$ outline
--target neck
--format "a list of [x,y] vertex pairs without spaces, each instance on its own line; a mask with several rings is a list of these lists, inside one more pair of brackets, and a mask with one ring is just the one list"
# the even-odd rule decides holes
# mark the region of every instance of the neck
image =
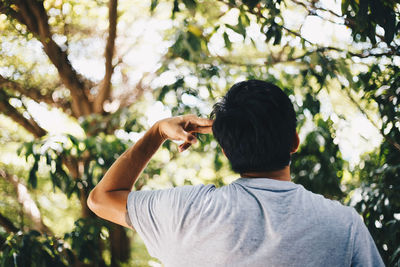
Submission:
[[283,181],[291,181],[290,172],[290,168],[291,167],[287,166],[282,169],[274,171],[258,172],[249,172],[241,173],[241,177],[248,178],[266,178]]

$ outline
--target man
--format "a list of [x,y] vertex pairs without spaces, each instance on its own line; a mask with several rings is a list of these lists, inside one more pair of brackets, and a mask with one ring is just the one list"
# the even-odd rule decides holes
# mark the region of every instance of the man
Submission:
[[[253,266],[383,266],[383,262],[367,229],[355,210],[308,191],[290,181],[290,155],[297,150],[299,143],[293,106],[288,97],[276,86],[262,81],[252,80],[235,84],[221,101],[215,105],[212,113],[213,121],[188,115],[165,119],[158,122],[131,148],[118,158],[89,196],[88,205],[100,217],[130,228],[130,222],[143,239],[150,254],[168,266]],[[219,188],[212,185],[183,186],[164,190],[131,192],[134,183],[160,145],[167,139],[185,141],[179,148],[185,150],[197,141],[194,133],[212,133],[219,143],[235,172],[240,173],[240,178],[229,185]]]

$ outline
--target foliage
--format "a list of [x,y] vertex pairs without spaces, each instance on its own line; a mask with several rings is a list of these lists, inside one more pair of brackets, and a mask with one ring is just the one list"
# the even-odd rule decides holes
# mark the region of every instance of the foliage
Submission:
[[[92,263],[98,266],[104,265],[104,264],[101,252],[103,252],[98,248],[105,244],[101,242],[109,236],[107,226],[108,226],[107,222],[96,219],[93,221],[92,219],[80,219],[75,222],[75,227],[72,232],[65,234],[64,239],[71,242],[71,249],[77,252],[77,257],[81,262]],[[88,222],[84,220],[92,220]]]
[[303,143],[301,150],[293,155],[292,160],[292,170],[295,182],[302,184],[307,189],[313,192],[318,192],[332,199],[341,199],[344,195],[340,187],[340,182],[343,174],[344,162],[341,156],[338,146],[334,142],[331,131],[332,129],[332,121],[319,119],[317,122],[317,128],[314,132],[309,133]]
[[396,18],[396,2],[394,1],[381,0],[375,1],[362,1],[344,0],[342,3],[342,13],[352,28],[352,34],[355,41],[366,41],[367,37],[374,46],[377,42],[376,38],[378,25],[384,29],[384,38],[383,38],[387,45],[390,45],[400,28],[398,18]]
[[[25,156],[26,160],[33,158],[33,164],[30,170],[28,182],[33,188],[37,188],[37,172],[41,159],[45,160],[46,165],[50,167],[49,175],[54,189],[58,188],[67,194],[69,198],[74,192],[79,196],[81,188],[88,192],[94,188],[105,172],[119,156],[124,151],[128,148],[128,143],[113,136],[101,134],[95,137],[90,137],[80,140],[72,135],[61,135],[34,141],[24,143],[19,152],[20,154]],[[71,160],[73,159],[78,160],[84,160],[85,167],[83,175],[73,180],[64,169],[62,159]],[[91,155],[97,155],[93,158]]]
[[356,207],[362,214],[370,232],[374,239],[383,258],[387,260],[389,266],[398,266],[400,263],[400,247],[398,241],[400,237],[400,222],[398,217],[400,212],[400,200],[398,194],[394,193],[400,188],[400,164],[392,165],[385,162],[386,158],[384,155],[376,156],[372,156],[370,160],[366,162],[365,167],[360,172],[360,177],[363,182],[361,186],[362,190],[362,200],[357,203]]
[[370,155],[363,168],[359,170],[359,174],[362,185],[363,192],[361,201],[357,203],[356,207],[362,214],[368,227],[378,246],[380,252],[391,266],[400,266],[400,260],[400,222],[399,218],[400,208],[400,196],[396,193],[400,188],[400,162],[399,151],[392,145],[396,140],[400,140],[400,109],[398,103],[400,80],[399,67],[390,65],[383,69],[377,65],[373,65],[368,72],[360,76],[360,82],[364,82],[367,84],[366,88],[367,96],[375,100],[383,119],[381,128],[385,135],[388,141],[381,145],[379,155]]
[[74,260],[72,251],[64,246],[64,241],[55,238],[43,235],[36,231],[33,230],[27,233],[19,232],[15,234],[11,234],[7,236],[5,241],[1,248],[1,261],[0,266],[4,267],[19,266],[31,266],[35,267],[48,266],[56,266],[58,267],[69,266]]

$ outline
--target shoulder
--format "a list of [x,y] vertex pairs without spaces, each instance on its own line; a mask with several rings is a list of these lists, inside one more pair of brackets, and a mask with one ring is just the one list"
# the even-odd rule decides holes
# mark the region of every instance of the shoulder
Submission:
[[[215,186],[213,185],[206,185],[200,184],[198,185],[188,185],[175,187],[166,189],[133,191],[129,193],[127,201],[127,211],[135,228],[139,225],[141,221],[151,222],[152,223],[157,224],[168,219],[173,220],[173,217],[178,218],[182,217],[186,210],[193,208],[193,203],[202,202],[200,200],[210,192],[214,190]],[[159,223],[157,220],[159,217]]]
[[147,190],[133,191],[129,193],[128,200],[128,204],[134,202],[138,203],[143,202],[155,201],[155,202],[171,200],[175,203],[182,201],[184,202],[207,194],[215,189],[215,185],[209,185],[199,184],[197,185],[188,185],[173,187],[174,188],[151,190]]
[[315,210],[317,214],[323,217],[327,220],[332,220],[335,222],[341,222],[349,226],[353,225],[356,216],[360,217],[359,216],[355,209],[352,207],[344,205],[336,200],[329,199],[319,194],[314,193],[303,188],[302,189],[303,193],[307,199],[309,199],[310,203]]

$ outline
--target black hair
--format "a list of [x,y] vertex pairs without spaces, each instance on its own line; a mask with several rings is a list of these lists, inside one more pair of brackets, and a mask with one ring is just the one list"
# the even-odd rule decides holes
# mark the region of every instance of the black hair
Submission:
[[278,87],[268,82],[257,80],[249,80],[234,84],[220,102],[215,104],[210,116],[214,121],[212,129],[214,136],[224,151],[231,164],[232,168],[235,172],[242,173],[252,171],[270,171],[282,169],[290,163],[290,154],[293,144],[296,131],[296,117],[293,105],[287,95]]

